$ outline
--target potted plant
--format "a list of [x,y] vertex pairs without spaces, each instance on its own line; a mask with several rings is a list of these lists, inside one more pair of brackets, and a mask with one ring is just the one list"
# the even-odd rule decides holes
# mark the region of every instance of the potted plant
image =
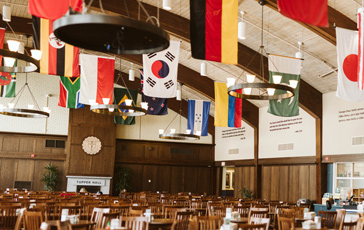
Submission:
[[254,198],[254,194],[253,190],[251,190],[247,188],[245,186],[239,191],[241,194],[242,198],[248,199],[252,199]]
[[130,183],[130,169],[126,167],[122,167],[121,165],[121,167],[117,167],[115,171],[115,187],[114,187],[117,194],[120,194],[121,191],[127,191],[131,188]]
[[58,168],[50,162],[43,168],[46,170],[43,174],[41,181],[45,183],[44,185],[44,189],[51,192],[56,191],[56,190],[58,183],[59,181],[60,183],[59,174],[60,174]]

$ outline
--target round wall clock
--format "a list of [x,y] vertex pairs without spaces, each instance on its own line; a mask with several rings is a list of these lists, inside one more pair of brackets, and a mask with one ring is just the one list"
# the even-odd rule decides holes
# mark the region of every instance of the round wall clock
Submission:
[[97,137],[91,136],[87,137],[86,137],[83,142],[82,145],[83,150],[88,154],[93,155],[97,154],[101,149],[102,145],[101,146],[101,142]]

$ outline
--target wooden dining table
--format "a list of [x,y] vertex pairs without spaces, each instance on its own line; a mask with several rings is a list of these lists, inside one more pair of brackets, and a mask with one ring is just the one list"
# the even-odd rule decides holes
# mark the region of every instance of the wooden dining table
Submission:
[[231,219],[230,222],[235,223],[248,223],[248,217],[241,217],[237,219]]
[[[75,223],[71,224],[73,230],[91,230],[94,225],[95,227],[96,223],[97,222],[86,220],[81,220],[77,223]],[[48,220],[50,221],[46,221],[51,230],[56,229],[57,229],[57,220]]]

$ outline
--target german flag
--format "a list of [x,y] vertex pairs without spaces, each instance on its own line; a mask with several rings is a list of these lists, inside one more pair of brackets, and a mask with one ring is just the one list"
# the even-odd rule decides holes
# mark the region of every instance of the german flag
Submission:
[[207,60],[231,64],[237,64],[238,44],[238,0],[190,0],[190,25],[191,43],[192,57],[198,59]]
[[69,77],[76,77],[80,76],[79,67],[79,48],[65,43],[56,37],[53,32],[53,20],[44,19],[33,16],[33,32],[34,40],[36,48],[42,50],[42,57],[40,61],[40,73],[45,74],[62,76]]

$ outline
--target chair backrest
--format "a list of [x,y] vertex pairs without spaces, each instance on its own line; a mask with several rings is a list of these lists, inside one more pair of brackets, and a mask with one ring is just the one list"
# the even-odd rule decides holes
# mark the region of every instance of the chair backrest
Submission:
[[26,208],[22,208],[21,210],[20,208],[20,212],[17,218],[16,223],[14,229],[15,230],[19,230],[21,229],[21,225],[23,221],[25,210],[26,212]]
[[215,206],[216,207],[211,207],[211,209],[209,209],[209,211],[208,215],[210,216],[214,216],[225,217],[226,213],[226,208],[222,206],[221,207]]
[[164,216],[165,218],[174,219],[177,213],[177,212],[181,212],[186,211],[186,208],[176,207],[177,208],[173,207],[165,207],[164,210]]
[[192,217],[193,213],[194,212],[177,212],[174,220],[175,224],[174,225],[174,229],[177,230],[181,230],[188,229],[189,225],[189,219]]
[[295,221],[294,217],[290,218],[279,216],[278,217],[278,230],[294,230],[295,228]]
[[61,222],[59,219],[57,222],[57,230],[72,230],[72,225],[71,225],[69,220],[67,221]]
[[268,218],[268,210],[262,211],[257,211],[253,209],[251,209],[249,213],[248,220],[249,223],[250,219],[250,218],[254,217],[263,218]]
[[266,228],[266,224],[248,224],[238,223],[237,225],[237,229],[246,230],[265,230]]
[[337,212],[336,223],[336,227],[340,227],[341,223],[344,222],[345,217],[346,213],[346,210],[344,209],[337,209],[336,212]]
[[42,212],[39,212],[25,211],[24,216],[24,225],[26,230],[39,230],[40,227],[42,222],[43,222],[43,216]]
[[96,227],[97,226],[101,223],[102,219],[102,214],[104,213],[108,213],[110,212],[110,208],[94,208],[92,213],[91,218],[90,220],[96,223]]
[[332,228],[336,228],[336,224],[337,212],[335,211],[319,211],[318,214],[318,216],[321,216],[321,226],[323,227]]
[[126,227],[131,230],[148,230],[148,228],[147,217],[123,217],[125,216],[121,217],[122,224],[125,228]]
[[136,210],[130,209],[129,212],[129,216],[133,216],[137,217],[143,215],[143,210]]
[[6,228],[10,228],[10,229],[14,228],[17,220],[17,212],[18,208],[20,211],[20,206],[6,205],[1,205],[0,208],[0,214],[1,212],[0,219],[0,229]]
[[360,217],[357,222],[356,229],[357,230],[364,230],[364,217]]
[[250,220],[249,224],[266,224],[266,230],[268,230],[270,223],[270,218],[263,218],[255,217],[251,217]]
[[357,222],[343,222],[345,221],[341,222],[339,229],[340,230],[356,230],[356,228]]
[[296,216],[296,210],[294,209],[282,209],[281,215],[280,216],[288,218],[292,218]]
[[100,228],[105,228],[108,224],[109,223],[110,223],[112,219],[118,219],[120,216],[120,212],[117,212],[113,213],[102,213],[102,221],[101,221],[99,226],[96,226]]
[[235,205],[234,207],[234,211],[235,211],[239,212],[241,217],[247,217],[249,216],[250,206],[251,205],[239,205],[241,206]]
[[68,209],[68,215],[80,215],[81,217],[82,210],[82,206],[60,206],[59,209],[59,219],[61,219],[62,211],[63,210]]
[[197,221],[199,228],[197,229],[202,230],[215,230],[220,228],[223,223],[223,219],[221,217],[217,216],[199,216],[197,217]]

